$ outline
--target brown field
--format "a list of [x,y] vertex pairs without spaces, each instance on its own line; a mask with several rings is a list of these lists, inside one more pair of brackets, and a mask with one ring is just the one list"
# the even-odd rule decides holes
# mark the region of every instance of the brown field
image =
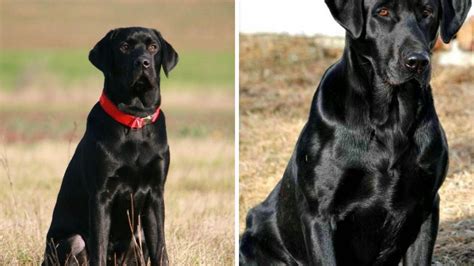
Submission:
[[178,1],[164,0],[157,1],[147,0],[94,1],[90,0],[73,1],[35,0],[26,1],[0,0],[0,47],[10,49],[35,49],[78,48],[89,47],[94,44],[109,30],[113,28],[128,26],[142,26],[156,28],[162,32],[164,37],[172,36],[173,45],[181,50],[228,50],[232,51],[234,43],[234,0],[182,0]]
[[[165,191],[166,213],[166,236],[171,265],[234,265],[234,187],[233,94],[231,88],[211,91],[179,88],[163,93],[163,109],[167,115],[171,153],[171,165]],[[99,92],[93,90],[60,92],[50,92],[54,101],[47,103],[48,95],[40,94],[35,88],[20,94],[0,94],[0,116],[9,117],[0,129],[0,265],[36,265],[40,262],[44,249],[45,235],[50,223],[52,210],[64,171],[84,130],[85,119],[90,107],[96,102]],[[197,103],[205,96],[207,105],[202,106]],[[16,109],[21,115],[14,116]],[[19,98],[24,101],[12,101]]]
[[[241,35],[240,44],[240,204],[240,231],[244,230],[244,221],[247,211],[266,197],[281,177],[293,150],[294,145],[307,117],[312,97],[323,72],[340,56],[340,50],[321,48],[315,38],[295,37],[272,35]],[[445,265],[474,265],[474,108],[474,73],[472,69],[434,65],[432,83],[437,111],[448,137],[450,149],[450,166],[448,176],[441,190],[441,224],[435,251],[434,260]]]

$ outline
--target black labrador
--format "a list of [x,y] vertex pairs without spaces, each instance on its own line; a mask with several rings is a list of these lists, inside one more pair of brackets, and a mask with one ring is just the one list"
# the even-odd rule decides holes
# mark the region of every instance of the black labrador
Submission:
[[431,71],[430,56],[440,27],[442,40],[449,43],[461,26],[471,5],[470,0],[405,0],[395,1],[373,0],[325,0],[336,21],[346,29],[346,45],[341,59],[326,71],[314,96],[308,120],[301,133],[283,177],[264,202],[249,211],[246,221],[246,228],[240,240],[240,265],[396,265],[403,260],[403,265],[430,265],[439,222],[439,197],[437,192],[445,178],[448,164],[448,145],[434,106],[429,80]]
[[170,156],[165,123],[165,115],[159,108],[161,103],[160,88],[160,69],[167,75],[174,68],[178,61],[178,54],[157,30],[137,27],[113,29],[101,39],[90,52],[89,59],[93,65],[103,72],[105,78],[103,94],[99,102],[92,109],[88,117],[86,130],[65,173],[54,210],[51,224],[47,236],[44,265],[79,265],[144,264],[149,258],[152,265],[168,265],[164,234],[164,222],[165,214],[163,192],[170,161]]

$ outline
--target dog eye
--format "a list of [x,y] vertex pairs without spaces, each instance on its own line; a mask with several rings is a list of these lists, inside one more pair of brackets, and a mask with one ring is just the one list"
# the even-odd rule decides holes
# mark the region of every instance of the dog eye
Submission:
[[129,49],[129,44],[124,42],[124,44],[123,42],[120,46],[120,50],[123,52],[127,52]]
[[157,45],[156,44],[152,44],[148,46],[148,50],[151,52],[155,52],[157,49]]
[[377,12],[378,15],[384,17],[388,16],[389,15],[389,11],[388,8],[384,7],[382,8],[380,8]]
[[433,14],[433,10],[429,7],[425,7],[422,13],[423,18],[426,18],[432,15]]

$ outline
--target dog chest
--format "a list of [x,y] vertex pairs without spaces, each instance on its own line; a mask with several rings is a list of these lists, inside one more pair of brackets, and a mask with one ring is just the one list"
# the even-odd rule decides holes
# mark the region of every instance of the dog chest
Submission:
[[434,197],[435,188],[438,177],[432,172],[418,163],[415,155],[416,151],[407,151],[407,153],[395,161],[390,153],[382,152],[368,152],[365,154],[360,154],[360,161],[342,165],[338,164],[333,167],[338,169],[333,171],[340,174],[335,177],[334,193],[331,204],[335,212],[342,216],[351,209],[361,206],[367,207],[382,203],[388,210],[410,210],[415,208],[419,205],[429,204],[430,199]]
[[343,217],[352,210],[362,206],[370,206],[377,202],[382,202],[390,209],[414,209],[416,204],[427,205],[434,196],[443,172],[440,168],[446,167],[446,160],[442,157],[446,150],[441,148],[442,142],[435,140],[423,145],[412,139],[407,139],[404,147],[396,150],[387,144],[382,144],[368,134],[354,134],[350,132],[340,133],[331,141],[326,140],[326,145],[315,149],[307,145],[303,141],[299,143],[297,159],[299,183],[308,199],[312,199],[317,204],[320,211],[333,213]]
[[154,186],[163,184],[165,176],[164,172],[169,150],[168,145],[164,144],[160,145],[151,141],[132,139],[113,145],[100,145],[100,155],[98,168],[99,178],[104,178],[104,186],[110,190],[115,191],[116,187],[124,187],[128,189],[135,190],[142,186]]

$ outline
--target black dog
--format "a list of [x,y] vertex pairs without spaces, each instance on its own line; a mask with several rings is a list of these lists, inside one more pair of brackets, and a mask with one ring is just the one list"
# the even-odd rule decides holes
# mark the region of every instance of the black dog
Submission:
[[91,51],[88,59],[105,75],[104,90],[100,102],[93,107],[88,117],[86,131],[66,171],[54,210],[51,226],[48,230],[44,265],[71,264],[75,265],[142,264],[150,258],[152,265],[167,265],[168,261],[165,244],[164,231],[164,206],[163,193],[170,160],[164,113],[160,111],[160,71],[162,66],[166,76],[174,68],[178,61],[178,55],[170,44],[156,30],[136,27],[111,30]]
[[256,265],[396,265],[403,259],[404,265],[430,265],[439,219],[439,198],[437,192],[446,175],[448,160],[448,145],[434,107],[430,85],[430,52],[436,42],[438,27],[444,42],[449,42],[463,23],[470,6],[470,0],[407,0],[393,1],[371,0],[325,0],[333,16],[346,30],[346,46],[341,60],[329,68],[322,79],[313,100],[308,121],[303,129],[282,179],[264,202],[249,211],[246,223],[247,228],[241,238],[240,249],[240,264]]

